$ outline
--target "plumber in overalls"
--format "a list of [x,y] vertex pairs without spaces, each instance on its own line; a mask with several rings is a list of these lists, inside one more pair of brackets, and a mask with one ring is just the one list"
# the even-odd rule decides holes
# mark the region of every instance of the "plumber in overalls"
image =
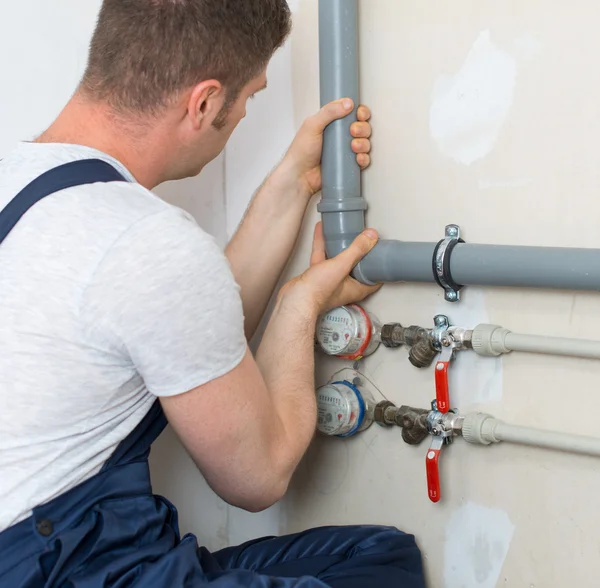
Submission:
[[[260,346],[254,356],[247,348],[295,244],[307,205],[321,183],[319,167],[324,127],[353,110],[348,100],[333,102],[305,121],[286,155],[259,189],[240,227],[224,253],[188,214],[156,197],[150,190],[163,182],[194,176],[219,154],[246,111],[247,100],[266,87],[266,68],[275,50],[284,43],[292,22],[285,0],[104,0],[91,44],[87,68],[77,91],[53,124],[34,141],[19,143],[0,163],[0,584],[1,588],[191,587],[210,588],[424,587],[421,557],[413,537],[388,526],[323,527],[286,537],[268,537],[210,554],[192,535],[180,536],[176,510],[166,499],[152,494],[148,465],[150,446],[169,422],[213,490],[228,503],[256,513],[280,500],[314,433],[316,419],[313,348],[315,319],[324,310],[364,298],[374,290],[349,278],[350,269],[376,244],[377,233],[367,230],[342,255],[326,261],[321,229],[316,228],[310,270],[281,287]],[[349,137],[361,168],[369,165],[369,111],[361,106]],[[246,149],[249,163],[279,125],[266,115],[263,129]]]

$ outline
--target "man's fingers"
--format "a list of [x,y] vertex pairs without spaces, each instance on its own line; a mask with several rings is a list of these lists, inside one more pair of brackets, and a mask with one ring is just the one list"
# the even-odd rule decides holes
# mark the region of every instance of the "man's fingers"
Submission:
[[325,240],[323,234],[322,227],[322,223],[318,222],[315,227],[313,239],[312,251],[310,261],[310,267],[321,262],[325,261],[326,257],[325,246]]
[[357,154],[357,162],[361,169],[363,169],[367,168],[371,164],[371,160],[370,155],[365,153],[360,153],[362,154]]
[[360,121],[366,121],[370,120],[371,116],[371,111],[367,106],[363,105],[359,105],[359,106],[357,110],[357,119]]
[[372,128],[370,124],[366,122],[356,122],[351,125],[350,131],[351,135],[355,138],[370,138],[372,133]]
[[316,134],[322,134],[325,128],[332,122],[348,115],[352,112],[354,105],[353,101],[349,98],[345,98],[327,104],[320,109],[319,112],[306,120],[306,124],[310,130]]
[[335,258],[343,263],[345,272],[349,274],[361,259],[370,252],[376,244],[379,238],[377,232],[373,229],[367,229],[357,236],[349,247]]
[[371,149],[371,143],[369,139],[353,139],[351,144],[352,146],[352,150],[356,153],[369,153]]

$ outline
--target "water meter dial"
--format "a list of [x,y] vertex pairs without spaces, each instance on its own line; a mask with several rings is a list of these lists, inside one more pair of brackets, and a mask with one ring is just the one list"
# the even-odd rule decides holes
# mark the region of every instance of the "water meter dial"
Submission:
[[348,305],[333,309],[320,317],[317,324],[316,335],[318,343],[326,354],[350,360],[356,360],[369,355],[377,349],[381,341],[381,324],[376,317],[367,312],[361,307],[357,305]]
[[325,385],[317,390],[318,423],[317,428],[320,433],[330,436],[349,437],[369,427],[373,421],[373,412],[375,404],[369,392],[359,390],[357,386],[348,381],[340,381]]

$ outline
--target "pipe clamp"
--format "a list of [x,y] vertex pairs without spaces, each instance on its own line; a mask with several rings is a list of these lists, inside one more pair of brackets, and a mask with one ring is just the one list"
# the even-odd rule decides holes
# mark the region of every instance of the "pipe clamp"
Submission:
[[438,242],[434,250],[432,263],[433,267],[433,274],[436,282],[445,292],[445,300],[449,302],[456,302],[460,300],[460,290],[464,287],[454,280],[451,273],[451,255],[456,245],[464,243],[464,240],[460,238],[460,229],[458,225],[452,224],[445,227],[445,238]]

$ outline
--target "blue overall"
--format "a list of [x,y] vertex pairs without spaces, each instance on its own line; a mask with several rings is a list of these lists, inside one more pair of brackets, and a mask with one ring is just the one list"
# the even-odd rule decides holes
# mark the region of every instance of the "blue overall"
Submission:
[[[135,430],[122,442],[98,474],[46,504],[36,507],[29,518],[0,533],[0,588],[123,588],[127,587],[262,588],[351,588],[366,587],[423,588],[425,584],[420,553],[413,538],[391,527],[363,526],[320,528],[289,536],[264,538],[213,553],[199,547],[193,534],[180,538],[176,509],[166,499],[152,494],[148,462],[150,447],[167,423],[158,400]],[[99,160],[85,160],[67,164],[49,171],[32,182],[0,212],[0,243],[24,213],[41,198],[68,187],[96,182],[126,181],[112,166]]]

